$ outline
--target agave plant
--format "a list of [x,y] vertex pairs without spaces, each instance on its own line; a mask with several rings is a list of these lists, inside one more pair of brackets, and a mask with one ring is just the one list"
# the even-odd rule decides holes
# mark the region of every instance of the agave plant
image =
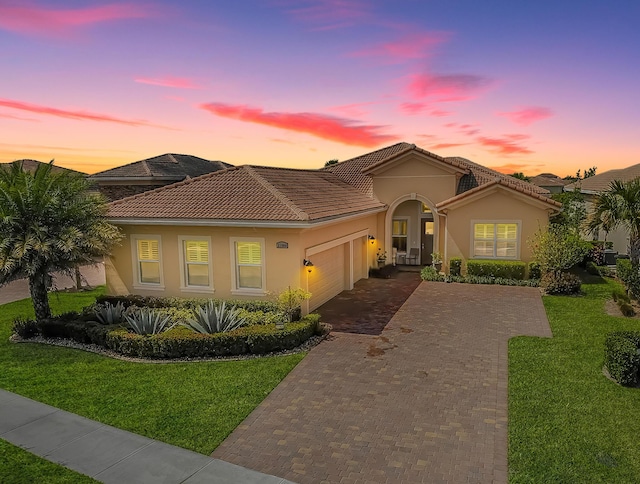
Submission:
[[232,306],[227,307],[225,301],[218,307],[213,301],[209,301],[206,305],[197,307],[194,318],[190,318],[183,325],[199,333],[204,333],[208,334],[231,331],[240,327],[246,324],[246,319],[242,317],[241,310]]
[[143,308],[129,314],[125,314],[125,318],[127,322],[128,327],[136,333],[140,335],[148,335],[160,333],[166,329],[170,321],[170,317],[157,310],[151,310],[147,308]]
[[99,322],[105,325],[109,325],[116,324],[122,322],[123,318],[123,314],[125,310],[124,306],[122,302],[118,302],[115,306],[109,302],[106,302],[105,305],[99,305],[94,308],[94,313],[96,317]]

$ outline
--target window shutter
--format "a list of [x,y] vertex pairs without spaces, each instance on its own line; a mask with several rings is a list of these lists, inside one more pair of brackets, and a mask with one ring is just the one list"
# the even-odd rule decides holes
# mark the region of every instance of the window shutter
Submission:
[[517,236],[517,224],[497,224],[497,238],[504,240],[516,240]]
[[185,256],[187,263],[194,263],[196,262],[207,263],[209,259],[208,241],[185,241]]
[[150,260],[155,261],[159,260],[159,245],[157,240],[138,240],[138,254],[139,260]]
[[475,224],[474,229],[474,239],[493,239],[494,233],[494,224]]
[[236,242],[238,264],[243,265],[259,265],[262,263],[262,259],[261,248],[260,243],[256,242]]

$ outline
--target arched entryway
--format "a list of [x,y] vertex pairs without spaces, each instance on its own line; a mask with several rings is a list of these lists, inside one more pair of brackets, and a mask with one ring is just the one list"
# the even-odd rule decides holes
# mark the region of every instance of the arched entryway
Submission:
[[433,202],[423,195],[412,193],[398,198],[391,203],[385,218],[385,244],[394,263],[412,265],[426,265],[431,264],[431,254],[438,251],[439,243],[439,232],[438,215]]

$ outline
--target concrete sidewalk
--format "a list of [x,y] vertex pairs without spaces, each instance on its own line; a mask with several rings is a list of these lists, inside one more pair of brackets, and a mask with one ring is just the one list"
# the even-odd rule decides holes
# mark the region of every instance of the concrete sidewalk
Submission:
[[57,463],[105,483],[159,484],[236,483],[285,484],[291,481],[258,472],[109,426],[23,397],[0,389],[0,438],[53,462]]

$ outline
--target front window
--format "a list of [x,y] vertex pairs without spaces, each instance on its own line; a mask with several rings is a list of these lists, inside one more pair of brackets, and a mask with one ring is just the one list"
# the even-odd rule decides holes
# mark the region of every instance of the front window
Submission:
[[236,289],[240,290],[244,289],[253,290],[263,289],[264,281],[264,268],[263,243],[260,241],[246,240],[248,241],[236,240],[234,243],[236,267],[235,266],[236,285]]
[[406,219],[394,219],[392,223],[392,247],[396,249],[399,252],[407,252],[407,244],[408,222]]
[[481,258],[504,258],[517,259],[518,237],[518,224],[514,223],[474,223],[473,256]]
[[208,239],[190,238],[182,238],[183,262],[183,272],[184,282],[187,287],[211,287],[210,253],[210,243]]
[[141,237],[136,239],[136,263],[138,284],[161,286],[161,279],[160,242],[159,238],[151,238]]

